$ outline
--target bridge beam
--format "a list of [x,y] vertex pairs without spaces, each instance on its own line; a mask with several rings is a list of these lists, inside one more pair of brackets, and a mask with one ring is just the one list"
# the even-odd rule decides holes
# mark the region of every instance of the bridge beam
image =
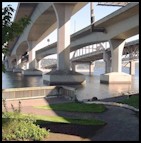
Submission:
[[103,83],[109,83],[107,84],[112,83],[131,83],[131,75],[121,72],[122,70],[122,54],[125,43],[125,40],[121,39],[111,39],[110,42],[111,50],[112,66],[112,72],[100,75],[100,82]]

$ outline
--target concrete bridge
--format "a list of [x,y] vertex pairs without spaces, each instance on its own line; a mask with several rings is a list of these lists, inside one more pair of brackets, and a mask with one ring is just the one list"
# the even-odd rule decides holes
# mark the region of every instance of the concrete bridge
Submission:
[[[113,41],[119,43],[132,36],[138,34],[138,8],[137,4],[134,4],[131,6],[122,8],[122,10],[120,9],[117,11],[95,23],[94,27],[96,31],[92,32],[91,31],[91,25],[86,28],[72,35],[71,36],[70,52],[74,51],[77,49],[81,48],[90,44],[94,44],[96,43],[108,41],[108,39],[115,39],[113,40],[109,40],[110,43],[111,41],[111,47],[113,43]],[[111,56],[105,50],[101,50],[94,53],[89,54],[82,57],[78,57],[71,60],[73,62],[80,62],[80,63],[84,62],[88,62],[101,59],[104,58],[104,59],[106,63],[106,73],[112,72],[111,71],[111,64],[110,60]],[[54,43],[49,46],[43,48],[37,51],[36,50],[37,59],[39,60],[46,56],[57,53],[57,43]],[[115,59],[115,63],[112,59],[113,63],[113,72],[121,72],[121,62],[122,50],[124,49],[121,49],[120,54],[120,58],[119,56],[117,60],[115,57],[117,56],[113,56],[113,59]],[[99,27],[104,27],[105,31],[103,32],[97,32],[97,31]],[[132,19],[133,18],[135,23],[131,23]],[[123,52],[125,55],[125,51],[127,51],[125,47],[125,49]],[[127,23],[129,23],[132,25],[127,25]],[[118,31],[117,31],[113,29],[118,29]],[[135,72],[131,72],[132,75]],[[119,53],[115,53],[115,54],[119,54]],[[130,80],[129,78],[126,80]]]
[[[84,76],[75,72],[70,70],[70,61],[69,56],[70,52],[83,47],[93,44],[108,41],[110,42],[112,62],[112,72],[101,76],[101,81],[103,82],[112,83],[113,75],[119,78],[113,82],[124,82],[126,83],[131,82],[131,77],[121,72],[121,59],[122,53],[126,39],[139,33],[139,3],[131,3],[100,20],[89,26],[77,32],[70,37],[69,26],[71,16],[88,3],[85,2],[83,3],[72,2],[74,3],[36,3],[32,5],[28,3],[20,3],[19,9],[17,13],[16,20],[21,17],[24,10],[30,16],[32,23],[27,27],[25,29],[22,35],[10,43],[8,44],[11,49],[11,54],[9,58],[9,61],[12,56],[16,56],[17,62],[17,66],[22,54],[28,50],[29,54],[29,71],[23,71],[24,75],[32,73],[32,75],[35,68],[36,68],[37,64],[35,53],[36,50],[35,47],[43,38],[47,36],[57,27],[58,33],[57,46],[53,48],[53,43],[47,51],[51,54],[53,53],[52,51],[56,49],[58,58],[57,65],[57,70],[48,74],[43,76],[44,81],[55,84],[69,84],[73,83],[74,84],[81,83],[85,80]],[[37,56],[38,61],[41,56]],[[41,74],[40,71],[36,71],[37,73]]]
[[[97,48],[89,47],[85,47],[81,49],[79,49],[77,50],[73,58],[72,57],[71,62],[74,68],[75,68],[74,66],[80,63],[87,63],[91,66],[93,67],[93,64],[92,64],[94,61],[103,59],[104,60],[106,64],[105,65],[105,71],[106,73],[111,72],[111,50],[110,48],[106,48],[102,46],[102,44],[101,43],[101,47],[95,47]],[[139,40],[134,40],[136,41],[129,42],[125,44],[122,55],[122,59],[120,60],[124,61],[127,60],[131,62],[134,62],[132,61],[139,58]],[[132,69],[133,67],[132,65],[131,68],[131,72],[132,70],[131,74],[134,75],[135,72],[132,72],[136,69]],[[81,50],[82,53],[80,53],[80,50]],[[93,49],[88,49],[91,48]],[[75,56],[76,55],[77,53],[77,56]],[[90,69],[92,69],[91,67]]]
[[[110,48],[104,47],[102,44],[98,46],[98,48],[96,44],[95,45],[87,46],[89,47],[84,47],[75,51],[73,56],[70,60],[70,64],[71,64],[73,70],[75,70],[75,67],[79,64],[87,64],[91,67],[89,67],[90,73],[89,71],[90,75],[92,70],[93,72],[94,67],[93,63],[94,61],[103,59],[106,63],[105,66],[105,71],[106,73],[111,71],[111,52]],[[122,61],[126,61],[130,62],[130,74],[133,75],[135,74],[135,64],[134,60],[139,59],[139,40],[136,40],[129,42],[125,44],[123,51]],[[49,63],[48,62],[48,60],[45,61],[48,63],[48,65],[46,65],[46,68],[56,68],[57,66],[57,62],[54,58],[54,60],[52,60],[50,58]],[[108,62],[110,62],[109,67],[106,64],[108,64],[106,60],[105,54],[106,54],[110,57],[109,58]],[[96,47],[92,47],[95,46],[96,46]],[[107,46],[107,43],[106,44]]]

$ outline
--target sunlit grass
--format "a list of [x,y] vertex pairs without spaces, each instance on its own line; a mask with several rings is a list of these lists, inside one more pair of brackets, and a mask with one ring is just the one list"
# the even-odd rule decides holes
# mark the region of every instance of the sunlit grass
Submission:
[[122,101],[119,102],[122,103],[130,105],[136,108],[139,108],[139,96],[135,96],[137,95],[133,96],[135,95],[131,96],[130,98],[122,100]]
[[[74,118],[70,118],[58,116],[50,116],[40,115],[28,114],[30,115],[26,114],[21,114],[20,117],[22,120],[26,115],[26,117],[29,116],[36,120],[36,122],[37,124],[44,123],[44,124],[49,122],[62,123],[67,123],[71,124],[72,122],[72,124],[87,125],[104,125],[105,123],[104,121],[96,119],[92,118],[94,119],[88,119]],[[2,118],[3,123],[7,120],[4,118]]]
[[35,108],[45,109],[52,110],[66,111],[71,112],[94,112],[98,113],[103,112],[107,109],[106,108],[104,105],[96,104],[92,103],[94,104],[90,104],[80,103],[71,102],[69,103],[64,103],[56,104],[52,104],[44,106],[35,106]]
[[38,123],[45,123],[45,121],[50,122],[65,123],[67,123],[72,124],[70,123],[74,124],[85,125],[103,125],[106,123],[104,121],[96,119],[82,119],[78,118],[80,119],[76,118],[78,119],[74,118],[69,118],[57,116],[48,116],[38,115],[33,116],[35,117]]

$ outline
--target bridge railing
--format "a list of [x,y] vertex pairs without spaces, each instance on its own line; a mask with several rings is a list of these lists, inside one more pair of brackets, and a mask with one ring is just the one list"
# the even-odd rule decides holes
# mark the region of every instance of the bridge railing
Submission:
[[[138,43],[133,44],[135,45],[127,45],[126,48],[124,48],[122,57],[122,61],[127,61],[139,59],[139,47]],[[130,48],[129,49],[129,47],[130,47]]]

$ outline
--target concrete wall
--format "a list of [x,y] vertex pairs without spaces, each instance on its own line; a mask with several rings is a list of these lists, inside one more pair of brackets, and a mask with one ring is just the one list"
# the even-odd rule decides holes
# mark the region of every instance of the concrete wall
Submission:
[[4,89],[2,91],[2,98],[5,99],[15,99],[28,98],[32,98],[43,97],[51,95],[57,95],[58,93],[56,86],[49,86],[47,87],[32,87],[20,88]]
[[20,88],[4,89],[2,91],[2,99],[10,100],[25,99],[34,98],[38,98],[50,96],[55,96],[60,95],[71,100],[75,100],[75,95],[76,91],[75,88],[73,88],[65,86],[61,86],[55,87],[57,86],[46,86],[44,87],[30,87]]

